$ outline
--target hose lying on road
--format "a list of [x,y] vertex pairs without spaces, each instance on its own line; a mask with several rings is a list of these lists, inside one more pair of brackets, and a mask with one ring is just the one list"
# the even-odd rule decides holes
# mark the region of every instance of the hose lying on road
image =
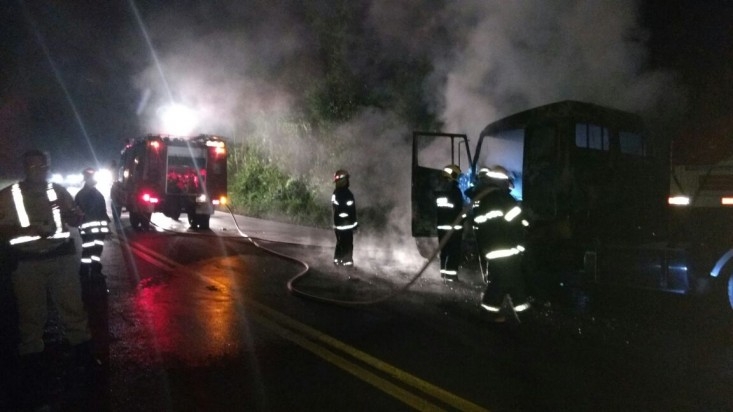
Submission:
[[[257,240],[264,240],[249,235],[242,231],[231,208],[227,204],[227,209],[229,212],[236,229],[239,235],[247,240],[256,247],[268,253],[296,263],[304,267],[301,271],[287,282],[288,291],[294,295],[303,298],[325,303],[343,306],[365,306],[380,303],[392,298],[404,292],[419,279],[437,256],[453,234],[453,229],[440,241],[438,247],[434,250],[418,272],[405,284],[382,297],[375,299],[359,301],[351,301],[336,299],[320,296],[305,292],[297,288],[295,284],[306,276],[310,270],[310,266],[305,262],[296,258],[273,250],[258,243]],[[462,216],[471,208],[468,204],[451,226],[458,224],[462,220]],[[150,221],[149,223],[166,232],[173,232]]]
[[[417,273],[404,285],[388,294],[382,297],[375,299],[359,301],[349,301],[324,297],[307,293],[295,287],[295,283],[307,275],[309,270],[309,265],[305,262],[290,256],[285,255],[262,246],[257,243],[254,238],[248,235],[241,230],[233,212],[227,204],[227,206],[238,233],[249,240],[255,246],[267,252],[289,260],[297,262],[304,266],[305,269],[292,278],[287,283],[287,288],[293,295],[320,302],[344,306],[363,306],[376,304],[385,301],[398,295],[404,292],[421,277],[432,262],[453,234],[452,228],[448,234],[440,242],[438,246],[433,252]],[[461,215],[465,214],[470,207],[468,205],[458,217],[453,224],[454,225],[461,221]]]

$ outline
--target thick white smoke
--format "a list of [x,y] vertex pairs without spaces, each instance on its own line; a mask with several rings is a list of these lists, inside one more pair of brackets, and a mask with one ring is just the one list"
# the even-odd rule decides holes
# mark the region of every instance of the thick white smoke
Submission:
[[[449,132],[465,133],[474,139],[487,123],[521,110],[566,99],[579,100],[641,113],[667,110],[679,97],[670,74],[646,70],[646,38],[636,1],[541,1],[470,0],[438,2],[431,0],[374,0],[352,3],[366,11],[364,25],[381,43],[373,59],[428,56],[434,67],[424,86],[424,93]],[[146,121],[151,120],[156,105],[165,103],[171,98],[200,110],[200,132],[222,134],[245,139],[253,135],[263,139],[271,149],[298,154],[286,156],[293,171],[323,177],[323,196],[326,203],[331,190],[329,178],[336,167],[345,167],[352,173],[352,188],[360,205],[380,209],[389,219],[389,231],[410,236],[410,133],[412,129],[394,114],[370,107],[336,130],[340,142],[324,141],[308,126],[276,121],[297,118],[301,109],[292,105],[324,70],[316,58],[318,41],[300,16],[288,13],[287,2],[247,2],[247,7],[235,2],[222,10],[230,15],[227,24],[217,24],[217,13],[208,9],[203,15],[183,10],[143,16],[162,66],[152,65],[136,78],[140,91],[155,91],[144,112]],[[242,27],[230,23],[242,19]],[[350,150],[334,150],[334,145]]]
[[[641,27],[637,1],[501,1],[476,0],[448,2],[425,22],[433,34],[432,39],[426,36],[398,35],[401,26],[421,32],[410,18],[416,14],[405,11],[404,2],[398,4],[386,0],[373,2],[374,17],[393,16],[382,25],[384,38],[392,42],[403,40],[402,49],[423,53],[430,43],[441,47],[432,50],[435,69],[428,95],[434,96],[436,107],[449,130],[475,136],[490,122],[518,111],[561,100],[572,99],[643,113],[673,109],[673,103],[679,101],[679,93],[669,73],[647,71],[646,31]],[[430,7],[434,2],[415,1],[411,5],[413,10]]]

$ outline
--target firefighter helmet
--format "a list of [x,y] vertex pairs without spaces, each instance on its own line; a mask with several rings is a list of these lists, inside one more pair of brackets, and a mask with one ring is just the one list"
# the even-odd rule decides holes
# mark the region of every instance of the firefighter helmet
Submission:
[[504,186],[509,188],[513,188],[513,181],[510,174],[507,169],[500,165],[496,165],[489,168],[485,167],[480,168],[477,174],[479,179],[495,185]]
[[513,188],[513,180],[509,171],[504,167],[500,165],[495,165],[490,168],[489,177],[496,181],[501,183],[501,184],[505,185],[509,188]]
[[333,180],[336,186],[338,187],[342,187],[348,185],[349,177],[350,177],[349,173],[345,170],[344,169],[340,169],[335,172]]
[[446,166],[445,166],[442,171],[444,177],[445,177],[451,180],[457,180],[461,172],[460,168],[456,165],[454,164],[450,164]]

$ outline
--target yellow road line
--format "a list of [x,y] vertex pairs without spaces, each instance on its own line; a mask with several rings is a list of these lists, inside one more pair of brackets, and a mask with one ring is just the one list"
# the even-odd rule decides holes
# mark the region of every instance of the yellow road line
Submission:
[[[452,407],[462,411],[481,412],[488,412],[488,410],[404,371],[300,322],[251,299],[246,299],[244,303],[251,306],[263,314],[256,318],[283,337],[354,375],[406,403],[411,406],[422,405],[419,410],[439,410],[437,406],[433,405],[422,399],[415,397],[419,402],[413,399],[413,395],[336,354],[313,342],[309,338],[338,350],[378,370],[386,373],[402,383],[410,386]],[[154,258],[164,261],[169,267],[158,262],[157,266],[167,270],[177,270],[187,272],[207,281],[216,283],[224,290],[229,289],[224,285],[198,273],[142,245],[136,244],[131,246],[134,252],[147,261]],[[426,405],[430,406],[434,409],[423,409]]]
[[332,364],[353,375],[363,381],[392,396],[406,404],[420,411],[442,411],[443,409],[418,396],[411,393],[340,356],[332,352],[320,345],[302,336],[297,333],[287,329],[263,316],[257,315],[252,315],[255,321],[262,324],[282,337],[292,342]]
[[406,372],[319,331],[295,320],[255,301],[246,301],[257,309],[266,313],[277,321],[311,338],[343,352],[378,370],[382,371],[392,376],[396,379],[425,393],[457,409],[464,411],[488,411],[486,409]]

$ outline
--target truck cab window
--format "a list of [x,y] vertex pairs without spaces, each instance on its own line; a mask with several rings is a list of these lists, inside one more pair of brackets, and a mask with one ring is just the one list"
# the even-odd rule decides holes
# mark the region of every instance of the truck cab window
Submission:
[[610,147],[609,140],[609,130],[606,128],[598,125],[586,123],[577,123],[575,137],[576,146],[580,148],[590,149],[602,151],[609,151]]

